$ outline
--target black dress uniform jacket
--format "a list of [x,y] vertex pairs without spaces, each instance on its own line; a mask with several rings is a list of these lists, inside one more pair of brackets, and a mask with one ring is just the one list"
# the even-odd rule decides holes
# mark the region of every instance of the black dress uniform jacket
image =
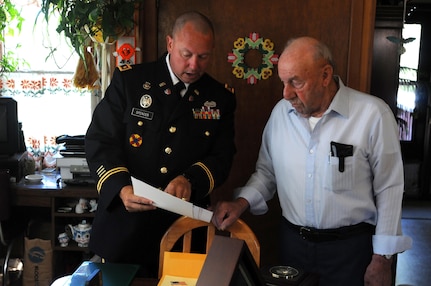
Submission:
[[90,242],[90,250],[111,262],[136,263],[149,271],[148,276],[157,276],[159,244],[161,237],[170,225],[179,216],[161,209],[136,213],[127,212],[119,196],[120,188],[131,184],[131,176],[163,190],[172,179],[183,173],[192,183],[192,194],[191,201],[201,206],[208,205],[210,192],[225,181],[229,173],[235,152],[234,137],[234,114],[236,103],[234,95],[221,84],[206,74],[189,86],[183,98],[179,97],[175,92],[166,63],[165,55],[155,62],[117,68],[103,99],[97,106],[86,135],[86,154],[88,163],[99,193],[98,207],[93,224]]

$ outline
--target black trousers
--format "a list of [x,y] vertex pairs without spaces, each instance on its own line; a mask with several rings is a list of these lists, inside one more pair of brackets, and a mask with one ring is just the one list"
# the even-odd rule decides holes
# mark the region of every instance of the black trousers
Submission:
[[367,267],[371,261],[373,251],[372,248],[372,233],[366,233],[357,235],[344,239],[330,241],[316,242],[311,242],[303,239],[300,235],[298,231],[293,229],[289,226],[287,221],[283,219],[281,225],[281,262],[284,265],[300,268],[306,271],[319,274],[319,286],[356,286],[364,286],[364,275]]

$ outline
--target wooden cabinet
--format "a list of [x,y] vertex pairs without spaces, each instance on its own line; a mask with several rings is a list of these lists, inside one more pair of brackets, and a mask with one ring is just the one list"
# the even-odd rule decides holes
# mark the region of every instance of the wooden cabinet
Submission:
[[[83,213],[79,214],[75,212],[75,205],[78,203],[79,199],[84,198],[88,200],[96,198],[92,192],[91,194],[83,194],[87,196],[78,197],[74,196],[70,197],[61,197],[63,198],[55,197],[52,198],[51,216],[51,223],[52,245],[54,250],[65,251],[88,251],[88,247],[79,247],[77,243],[71,238],[67,226],[70,225],[74,226],[83,222],[91,224],[95,214],[94,212],[89,212],[88,210]],[[69,233],[68,234],[70,239],[67,247],[61,247],[58,239],[58,235],[65,232]],[[70,207],[70,211],[65,210]]]
[[[89,200],[98,198],[98,194],[94,186],[70,186],[59,184],[57,181],[59,176],[55,174],[44,175],[44,179],[39,183],[29,183],[22,181],[14,186],[13,191],[13,204],[17,207],[21,208],[25,207],[25,211],[30,219],[39,215],[49,213],[47,219],[50,227],[49,234],[53,251],[53,278],[67,274],[71,274],[85,260],[91,258],[93,254],[89,251],[88,247],[79,247],[73,239],[70,239],[68,246],[64,247],[60,246],[58,239],[59,234],[65,232],[65,227],[70,224],[74,226],[80,223],[84,220],[91,224],[95,215],[94,212],[85,212],[81,214],[75,213],[75,206],[82,197]],[[64,208],[70,208],[69,212]]]
[[[79,201],[79,199],[84,198],[88,200],[97,198],[97,196],[92,189],[85,189],[74,190],[69,193],[67,197],[59,197],[55,196],[51,198],[51,243],[54,255],[53,258],[53,272],[55,277],[73,273],[82,261],[90,259],[93,255],[88,247],[80,247],[76,241],[72,237],[70,231],[68,231],[68,225],[75,226],[83,222],[91,224],[96,213],[86,211],[81,214],[75,213],[75,206]],[[70,238],[67,246],[61,246],[58,239],[59,234],[66,232]],[[67,207],[70,208],[70,212],[65,211]]]

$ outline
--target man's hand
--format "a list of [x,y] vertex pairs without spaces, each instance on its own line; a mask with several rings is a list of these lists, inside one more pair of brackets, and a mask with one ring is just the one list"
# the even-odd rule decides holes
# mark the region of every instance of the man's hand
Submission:
[[249,206],[248,201],[243,198],[239,198],[234,201],[225,202],[227,201],[218,202],[215,209],[212,219],[213,224],[220,230],[224,230],[234,223]]
[[127,211],[131,212],[135,212],[153,210],[157,208],[154,206],[152,201],[146,198],[141,197],[134,194],[133,187],[129,185],[122,188],[119,195]]
[[[157,208],[153,205],[153,201],[143,197],[137,196],[134,194],[133,187],[129,185],[122,188],[119,195],[127,211],[131,212],[135,212],[153,210]],[[165,192],[187,201],[189,201],[191,197],[191,185],[189,181],[183,176],[178,176],[172,180],[165,189]]]
[[381,255],[373,254],[371,262],[367,268],[364,279],[366,286],[388,286],[392,285],[392,264],[393,258],[387,259]]
[[182,199],[186,201],[190,201],[191,195],[191,184],[184,176],[180,175],[173,179],[167,186],[164,191],[167,193],[172,195],[178,198]]

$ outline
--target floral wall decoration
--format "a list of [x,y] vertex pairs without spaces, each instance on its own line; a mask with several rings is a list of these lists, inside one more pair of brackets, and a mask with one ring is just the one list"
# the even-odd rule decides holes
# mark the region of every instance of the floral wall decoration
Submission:
[[[258,33],[252,32],[248,37],[238,38],[233,44],[234,48],[232,49],[232,53],[228,53],[228,62],[231,63],[233,68],[232,73],[238,78],[247,80],[247,83],[252,85],[257,84],[258,80],[265,80],[272,76],[273,71],[272,70],[274,66],[278,63],[278,54],[275,54],[274,49],[274,43],[269,39],[263,39]],[[256,67],[250,66],[245,59],[251,50],[255,50],[260,53],[262,59],[260,64]]]
[[73,73],[42,73],[38,74],[34,73],[17,72],[9,74],[7,77],[0,78],[0,91],[2,95],[9,96],[13,96],[17,94],[23,94],[26,96],[39,97],[47,93],[55,93],[72,94],[88,92],[87,90],[79,89],[73,86]]

